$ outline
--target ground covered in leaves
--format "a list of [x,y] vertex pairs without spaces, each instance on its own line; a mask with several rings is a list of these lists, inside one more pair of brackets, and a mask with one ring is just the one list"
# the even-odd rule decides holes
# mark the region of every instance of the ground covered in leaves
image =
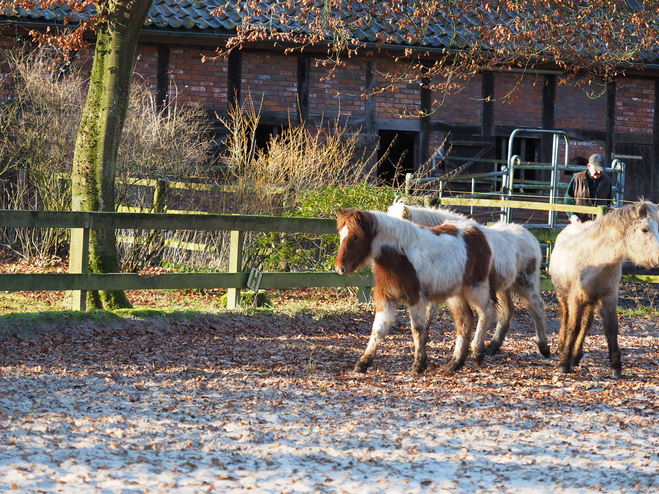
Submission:
[[[453,323],[444,310],[432,325],[429,370],[422,376],[409,375],[413,349],[406,311],[400,310],[398,323],[379,350],[374,367],[363,377],[350,372],[366,345],[373,317],[372,307],[354,305],[349,295],[309,290],[273,294],[275,310],[223,311],[97,319],[93,314],[78,319],[62,317],[38,330],[15,327],[0,334],[0,492],[149,493],[184,493],[246,491],[281,493],[470,492],[657,492],[659,488],[659,338],[659,324],[653,316],[620,316],[623,380],[610,379],[606,346],[598,319],[581,365],[568,376],[555,374],[556,356],[545,360],[536,350],[531,320],[524,308],[518,305],[513,328],[500,353],[477,370],[469,359],[464,370],[452,375],[444,370],[453,350]],[[218,294],[167,292],[171,304],[200,303],[211,309]],[[558,325],[555,301],[546,293],[550,345],[555,350]],[[649,297],[644,292],[627,298]]]

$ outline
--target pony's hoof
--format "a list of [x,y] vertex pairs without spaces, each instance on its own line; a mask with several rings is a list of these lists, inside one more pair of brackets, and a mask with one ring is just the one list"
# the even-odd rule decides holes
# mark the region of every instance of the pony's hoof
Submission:
[[418,375],[422,374],[426,371],[427,367],[427,363],[423,362],[421,363],[415,363],[412,368],[412,373]]
[[562,374],[567,374],[571,372],[571,369],[569,365],[568,365],[562,364],[564,365],[560,365],[557,367],[557,371]]
[[612,376],[616,379],[618,380],[622,378],[622,374],[621,369],[612,369]]
[[496,355],[499,351],[501,346],[497,345],[493,345],[491,342],[485,349],[485,354],[488,356],[492,356]]
[[478,369],[479,368],[483,365],[485,355],[484,351],[483,353],[481,353],[474,355],[474,359],[475,365]]
[[355,366],[353,370],[354,373],[362,374],[366,374],[367,371],[369,366],[367,364],[359,362]]
[[540,353],[546,358],[550,358],[551,357],[551,353],[550,349],[548,345],[543,345],[545,346],[540,346],[539,349]]
[[454,373],[463,368],[464,362],[452,361],[447,367],[447,371],[451,373]]

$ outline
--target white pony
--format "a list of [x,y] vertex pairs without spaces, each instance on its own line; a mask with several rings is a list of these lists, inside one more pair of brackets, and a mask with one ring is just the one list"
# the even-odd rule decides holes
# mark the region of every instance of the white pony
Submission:
[[542,257],[541,249],[538,240],[523,226],[516,224],[497,223],[489,227],[482,225],[463,215],[452,211],[442,209],[415,207],[400,203],[390,206],[387,214],[424,226],[440,225],[445,223],[466,222],[481,229],[485,234],[493,254],[496,274],[494,287],[497,294],[497,326],[493,337],[485,352],[491,356],[498,352],[509,330],[514,313],[513,291],[520,296],[530,313],[535,325],[536,340],[540,353],[546,357],[551,356],[546,334],[546,317],[540,287],[540,268]]
[[394,321],[399,300],[408,304],[415,351],[412,371],[418,374],[424,372],[427,366],[426,345],[428,330],[427,312],[430,306],[447,300],[456,320],[457,335],[453,359],[448,368],[453,372],[464,365],[473,329],[474,319],[470,304],[478,313],[478,327],[472,343],[472,352],[477,364],[481,364],[484,354],[484,336],[494,314],[495,292],[490,288],[493,275],[493,259],[490,247],[482,231],[469,224],[456,224],[425,228],[378,211],[339,210],[337,228],[341,238],[335,265],[337,273],[350,275],[367,263],[371,262],[375,280],[374,298],[376,305],[376,313],[368,346],[355,367],[356,372],[365,373],[373,361],[377,347],[387,334]]
[[617,308],[619,285],[623,262],[628,261],[647,268],[659,266],[659,219],[657,205],[647,201],[641,201],[614,210],[603,217],[591,222],[569,225],[558,235],[550,260],[549,271],[560,307],[561,326],[558,341],[560,356],[558,367],[560,372],[566,373],[582,359],[585,338],[593,323],[594,309],[598,304],[608,345],[610,364],[615,377],[621,377],[621,357],[617,339],[618,331]]

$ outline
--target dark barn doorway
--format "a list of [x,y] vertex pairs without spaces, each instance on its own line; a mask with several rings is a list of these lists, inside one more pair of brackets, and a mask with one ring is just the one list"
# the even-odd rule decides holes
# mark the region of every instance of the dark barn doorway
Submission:
[[415,157],[415,149],[417,148],[418,132],[400,131],[380,130],[379,135],[380,141],[379,145],[378,156],[379,163],[377,171],[378,183],[395,186],[404,184],[406,173],[410,173],[414,171]]

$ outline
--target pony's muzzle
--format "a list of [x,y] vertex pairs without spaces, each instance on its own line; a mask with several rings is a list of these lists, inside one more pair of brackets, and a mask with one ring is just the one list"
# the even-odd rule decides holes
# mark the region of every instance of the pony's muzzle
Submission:
[[344,275],[348,273],[347,272],[345,266],[341,265],[341,266],[336,265],[335,268],[336,272],[340,275]]

